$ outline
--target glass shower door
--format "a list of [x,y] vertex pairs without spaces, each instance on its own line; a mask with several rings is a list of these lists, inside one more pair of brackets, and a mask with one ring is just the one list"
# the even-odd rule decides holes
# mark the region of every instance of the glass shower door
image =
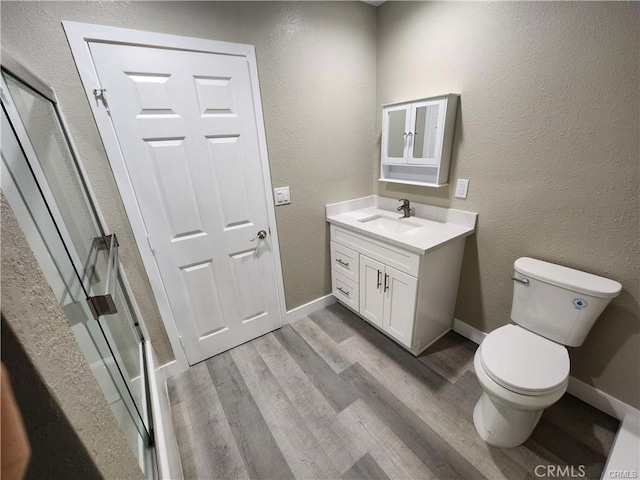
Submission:
[[[111,237],[104,230],[100,217],[87,193],[87,186],[78,172],[79,167],[74,157],[54,103],[3,70],[2,75],[2,191],[9,201],[46,276],[97,380],[142,470],[151,478],[155,475],[153,455],[147,376],[143,338],[134,307],[118,271],[118,262],[107,247]],[[87,298],[106,296],[117,311],[109,315],[103,315],[91,308]]]

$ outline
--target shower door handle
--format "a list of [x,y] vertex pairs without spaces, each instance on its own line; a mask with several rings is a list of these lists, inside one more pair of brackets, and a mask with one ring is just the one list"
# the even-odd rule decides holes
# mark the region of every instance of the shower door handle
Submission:
[[98,250],[103,250],[108,249],[108,254],[106,280],[106,289],[104,295],[99,295],[91,296],[87,298],[90,308],[96,320],[101,316],[113,314],[117,313],[117,308],[115,304],[115,294],[117,282],[119,264],[118,257],[118,242],[115,234],[94,238],[94,244],[97,245]]

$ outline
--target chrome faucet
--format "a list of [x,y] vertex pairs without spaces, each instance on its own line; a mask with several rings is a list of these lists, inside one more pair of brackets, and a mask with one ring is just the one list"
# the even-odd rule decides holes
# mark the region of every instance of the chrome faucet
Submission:
[[404,203],[402,205],[397,207],[397,211],[403,211],[403,216],[399,218],[409,218],[411,214],[411,210],[410,203],[408,199],[400,199],[399,201]]

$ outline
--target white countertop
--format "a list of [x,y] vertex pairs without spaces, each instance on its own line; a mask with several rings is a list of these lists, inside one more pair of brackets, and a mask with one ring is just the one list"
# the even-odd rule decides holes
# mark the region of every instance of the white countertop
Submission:
[[[411,207],[415,208],[417,214],[408,218],[399,218],[403,215],[394,209],[399,205],[398,200],[384,197],[372,196],[326,205],[326,218],[328,222],[344,228],[391,244],[417,253],[423,254],[443,244],[460,237],[470,235],[475,231],[476,213],[412,203]],[[390,224],[389,228],[382,227],[375,221],[366,221],[371,219],[375,220],[379,219]],[[402,232],[394,231],[395,227],[409,230]]]

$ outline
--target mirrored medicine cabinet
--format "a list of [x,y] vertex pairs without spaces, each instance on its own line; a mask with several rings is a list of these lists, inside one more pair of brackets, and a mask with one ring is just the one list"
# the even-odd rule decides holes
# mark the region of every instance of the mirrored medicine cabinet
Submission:
[[460,94],[447,94],[439,96],[383,106],[381,166],[380,181],[437,187],[447,186],[457,107]]

